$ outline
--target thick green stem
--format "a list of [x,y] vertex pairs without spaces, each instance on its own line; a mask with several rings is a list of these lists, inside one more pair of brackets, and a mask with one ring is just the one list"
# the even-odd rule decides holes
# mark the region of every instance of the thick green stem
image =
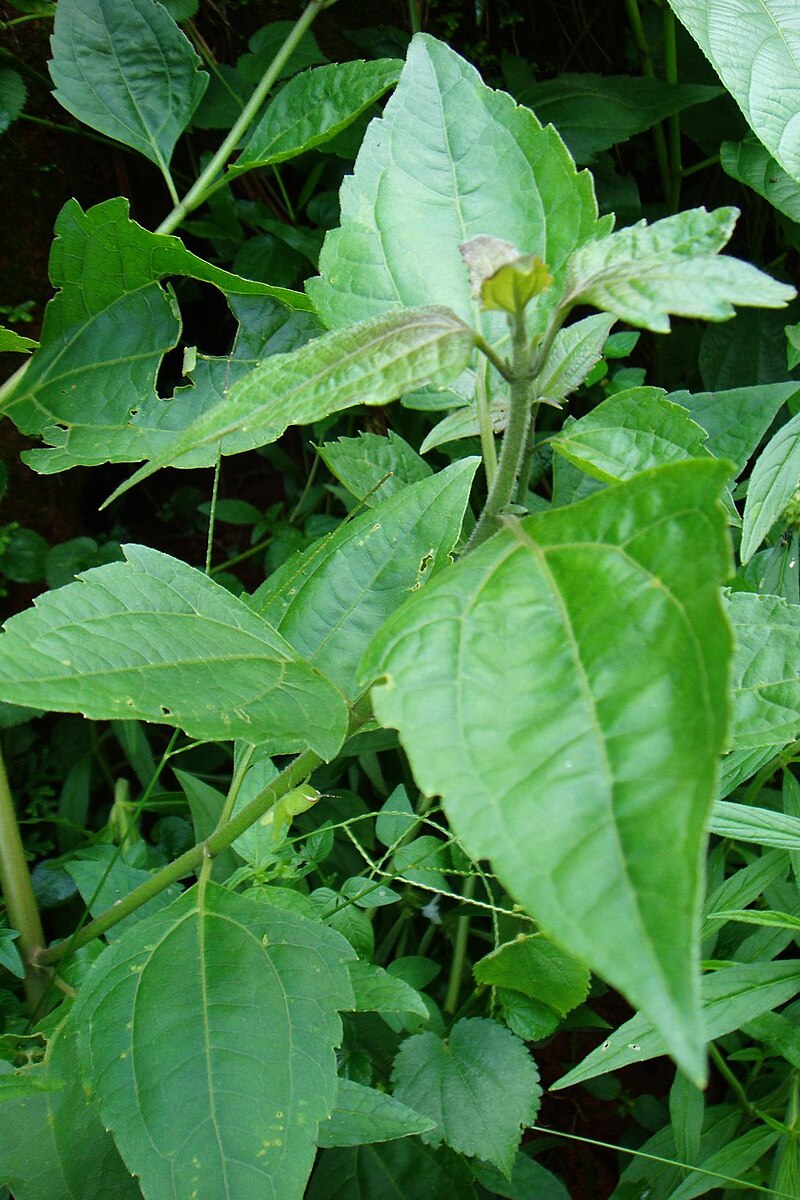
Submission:
[[284,66],[304,34],[322,9],[329,6],[331,0],[311,0],[275,56],[247,104],[219,148],[182,201],[178,202],[158,228],[157,233],[170,233],[179,226],[187,214],[199,206],[206,198],[232,153],[238,146],[241,138],[253,121]]
[[34,956],[45,946],[45,941],[3,760],[0,755],[0,881],[11,927],[19,931],[19,947],[25,968],[24,986],[30,1010],[35,1012],[49,984],[49,975],[33,966]]

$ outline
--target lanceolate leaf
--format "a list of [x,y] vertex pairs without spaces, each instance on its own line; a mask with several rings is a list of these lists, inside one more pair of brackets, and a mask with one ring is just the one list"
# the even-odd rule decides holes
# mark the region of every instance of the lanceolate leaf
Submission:
[[435,1129],[423,1135],[423,1140],[435,1146],[443,1140],[455,1150],[495,1163],[509,1178],[523,1127],[534,1122],[541,1094],[536,1066],[521,1041],[501,1025],[486,1019],[459,1020],[453,1027],[445,1042],[432,1032],[415,1035],[403,1041],[393,1067],[394,1096],[437,1123]]
[[553,128],[543,129],[530,110],[518,107],[509,95],[486,88],[475,69],[438,40],[422,33],[413,38],[399,84],[382,117],[370,124],[351,176],[341,190],[341,227],[327,235],[320,260],[321,277],[307,287],[324,321],[334,328],[379,313],[395,305],[447,304],[466,320],[472,319],[473,298],[458,246],[476,236],[490,234],[541,258],[558,283],[571,250],[597,233],[597,211],[590,176],[579,173]]
[[391,311],[383,316],[317,338],[294,353],[273,356],[244,377],[219,404],[198,419],[114,493],[116,497],[160,468],[201,447],[218,446],[222,454],[239,452],[276,441],[289,425],[307,424],[357,404],[381,405],[428,381],[446,381],[458,375],[467,364],[474,342],[474,333],[446,308],[430,308]]
[[317,1143],[322,1147],[352,1146],[386,1141],[428,1132],[436,1126],[434,1120],[422,1116],[390,1095],[345,1079],[339,1078],[335,1104],[331,1117],[320,1125]]
[[777,431],[760,455],[754,466],[750,479],[744,513],[740,555],[744,564],[750,559],[793,498],[800,479],[800,414],[797,414]]
[[207,73],[199,71],[200,61],[191,44],[162,6],[153,0],[129,0],[123,5],[114,0],[58,0],[52,43],[53,58],[49,65],[57,100],[72,114],[92,128],[141,152],[166,174],[175,144],[187,125],[209,82]]
[[580,385],[601,357],[605,341],[616,319],[612,315],[601,313],[587,317],[559,330],[541,372],[537,377],[534,385],[536,395],[551,401],[561,401]]
[[97,720],[135,718],[172,724],[199,739],[240,739],[265,745],[265,753],[292,753],[310,747],[326,759],[337,753],[347,730],[347,707],[339,690],[302,660],[274,630],[243,603],[198,570],[154,550],[138,546],[126,546],[126,561],[91,570],[75,583],[45,594],[35,606],[11,619],[0,639],[0,698],[57,711],[78,711]]
[[774,596],[737,592],[727,597],[726,606],[734,633],[735,647],[731,681],[733,700],[733,723],[731,733],[731,748],[737,750],[752,747],[789,743],[800,733],[800,608]]
[[[555,940],[619,988],[657,1024],[673,1055],[694,1078],[703,1078],[704,1060],[698,998],[698,911],[702,888],[701,857],[727,721],[727,676],[730,641],[717,590],[729,567],[723,511],[716,501],[728,469],[722,464],[696,460],[648,471],[571,507],[528,518],[498,534],[413,598],[380,630],[364,662],[364,680],[379,678],[372,700],[381,721],[398,729],[423,792],[440,795],[451,823],[474,857],[489,857],[501,879]],[[504,722],[498,727],[496,705],[502,695]]]
[[[61,471],[77,464],[94,465],[108,461],[133,461],[153,455],[219,396],[207,382],[202,362],[192,391],[182,390],[168,403],[156,396],[155,381],[164,353],[175,345],[181,330],[173,298],[158,282],[168,276],[185,275],[213,284],[240,304],[247,331],[235,350],[231,377],[236,377],[239,357],[293,349],[319,328],[311,313],[293,313],[296,306],[309,307],[305,296],[235,276],[191,254],[177,237],[154,234],[130,220],[127,200],[118,197],[84,212],[75,200],[69,201],[58,216],[49,273],[59,291],[47,306],[39,349],[12,390],[5,396],[3,408],[22,432],[42,436],[50,448],[26,452],[25,460],[41,472]],[[221,389],[225,370],[216,370],[215,386]],[[264,313],[255,312],[259,299]]]
[[800,182],[788,175],[757,138],[750,133],[740,142],[723,142],[720,148],[720,162],[727,174],[749,187],[767,200],[772,206],[795,222],[800,221]]
[[587,303],[612,313],[633,325],[659,332],[669,332],[669,314],[723,320],[734,315],[734,304],[762,307],[783,307],[795,294],[794,289],[771,279],[751,265],[730,257],[717,257],[719,251],[729,240],[738,211],[728,207],[709,213],[701,207],[668,217],[649,226],[644,221],[582,247],[571,258],[566,286],[567,298],[571,304]]
[[315,67],[292,78],[269,105],[228,174],[232,176],[257,166],[280,162],[305,152],[335,136],[397,82],[403,64],[397,59],[380,59],[368,62],[361,60]]
[[745,841],[755,844],[786,849],[796,853],[800,851],[800,819],[786,814],[744,804],[719,800],[715,803],[710,823],[710,830],[722,837]]
[[439,474],[414,483],[290,560],[255,593],[249,604],[302,655],[352,696],[356,694],[356,669],[373,635],[388,616],[430,576],[450,563],[449,556],[458,539],[478,459],[470,458],[454,463]]
[[212,884],[194,888],[157,915],[141,923],[100,958],[82,987],[73,1015],[81,1030],[81,1058],[105,1124],[111,1128],[129,1169],[139,1176],[145,1200],[251,1200],[255,1196],[300,1200],[314,1159],[317,1126],[332,1113],[337,1084],[334,1048],[342,1038],[338,1011],[353,1006],[346,965],[353,956],[348,944],[334,932],[302,916],[239,896]]
[[0,1183],[9,1186],[16,1200],[133,1200],[141,1200],[141,1191],[124,1166],[110,1135],[103,1127],[95,1104],[88,1098],[81,1081],[75,1049],[76,1027],[72,1018],[56,1033],[48,1049],[47,1063],[10,1075],[0,1075],[2,1081],[25,1078],[33,1085],[29,1094],[0,1102]]
[[800,180],[800,111],[796,102],[800,83],[800,13],[796,7],[781,0],[670,0],[671,7],[696,41],[739,106],[752,129],[789,175]]

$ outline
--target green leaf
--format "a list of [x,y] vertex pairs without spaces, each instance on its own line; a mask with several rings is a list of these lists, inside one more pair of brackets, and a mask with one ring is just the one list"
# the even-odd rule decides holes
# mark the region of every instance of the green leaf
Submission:
[[[152,876],[150,872],[133,867],[123,860],[117,847],[109,845],[98,845],[79,851],[77,857],[65,863],[64,868],[75,883],[84,902],[90,906],[90,915],[94,918],[106,912],[141,884],[150,880]],[[116,940],[138,921],[147,917],[175,899],[181,893],[178,885],[172,885],[147,902],[107,932],[106,936],[110,942]]]
[[14,352],[27,353],[36,348],[39,344],[35,339],[29,338],[19,334],[12,330],[0,325],[0,352]]
[[778,597],[739,592],[726,597],[726,608],[734,631],[736,645],[732,667],[733,721],[731,744],[734,749],[790,743],[800,731],[800,679],[798,669],[798,637],[800,633],[800,608],[787,604]]
[[374,633],[391,613],[428,578],[450,564],[450,554],[458,540],[472,482],[479,460],[470,457],[402,490],[287,561],[250,599],[250,606],[285,638],[301,656],[324,672],[349,695],[356,695],[356,669]]
[[773,308],[783,307],[795,294],[794,289],[770,278],[748,263],[729,257],[718,257],[718,252],[729,239],[739,210],[724,207],[710,213],[702,207],[667,217],[649,226],[643,221],[581,247],[571,257],[565,291],[570,304],[589,304],[612,313],[630,324],[657,332],[669,332],[669,314],[721,321],[734,315],[734,304]]
[[31,1092],[14,1099],[9,1097],[0,1106],[0,1183],[10,1187],[16,1200],[130,1200],[141,1200],[141,1192],[121,1161],[111,1137],[101,1124],[98,1112],[82,1085],[75,1048],[76,1026],[70,1017],[54,1036],[49,1046],[47,1063],[28,1068],[14,1076],[0,1075],[1,1080],[25,1078]]
[[[304,297],[230,274],[190,253],[177,237],[151,233],[129,219],[127,199],[115,198],[84,212],[75,200],[68,201],[58,216],[50,263],[50,279],[59,290],[46,308],[40,348],[5,399],[3,408],[22,432],[42,436],[51,448],[26,452],[25,461],[41,472],[61,471],[77,464],[95,465],[108,461],[133,461],[154,455],[205,408],[217,402],[225,390],[226,371],[236,377],[243,372],[239,360],[257,360],[265,354],[293,349],[319,328],[313,317],[293,312],[291,306],[308,304]],[[173,299],[157,282],[173,275],[189,275],[232,295],[246,330],[234,349],[232,364],[227,358],[196,368],[190,389],[178,389],[174,400],[166,402],[155,394],[155,381],[164,353],[175,345],[180,331]],[[204,465],[215,462],[215,451],[191,460],[187,465]]]
[[795,222],[800,221],[800,184],[788,175],[753,134],[749,134],[740,142],[723,142],[720,147],[720,157],[721,165],[728,175],[749,187],[764,198],[776,209]]
[[689,459],[706,457],[706,434],[685,409],[668,400],[661,389],[650,387],[630,388],[613,395],[552,439],[553,449],[593,477],[606,482],[628,479],[633,475],[649,468]]
[[[259,82],[288,36],[294,31],[295,23],[291,20],[269,22],[250,37],[248,44],[251,53],[242,56],[238,61],[237,66],[244,78],[254,83]],[[321,51],[312,30],[305,30],[278,77],[279,81],[309,67],[328,62],[327,58]]]
[[535,1121],[541,1094],[536,1066],[521,1041],[503,1027],[490,1020],[475,1018],[456,1022],[446,1042],[432,1033],[421,1033],[406,1039],[401,1045],[392,1071],[395,1097],[436,1122],[435,1129],[421,1136],[426,1143],[436,1146],[444,1139],[455,1151],[491,1161],[510,1177],[522,1129]]
[[359,60],[316,67],[295,76],[270,103],[232,167],[226,173],[231,177],[254,167],[285,161],[324,143],[349,125],[398,81],[402,63],[395,59],[379,59],[368,62]]
[[797,320],[798,304],[794,302],[787,312],[756,309],[740,311],[734,319],[726,323],[709,325],[702,334],[698,361],[703,387],[719,391],[749,386],[760,386],[787,381],[787,341],[785,331],[787,319]]
[[401,783],[388,797],[377,816],[375,824],[375,835],[386,848],[394,846],[412,833],[418,825],[419,819],[414,812],[405,788]]
[[[190,810],[196,843],[202,841],[213,833],[219,823],[226,797],[216,789],[187,772],[173,768],[175,776],[183,791]],[[214,858],[211,868],[212,879],[220,883],[228,878],[236,868],[239,861],[231,850],[225,850]]]
[[779,519],[795,494],[800,478],[800,412],[778,430],[758,457],[751,473],[743,519],[742,541],[740,553],[742,562],[746,563],[760,546],[772,527]]
[[683,390],[669,393],[666,399],[690,411],[691,418],[705,430],[708,436],[705,446],[715,457],[735,462],[737,475],[741,472],[761,441],[781,407],[797,395],[800,385],[791,381],[718,391],[692,393]]
[[147,1200],[182,1200],[196,1192],[196,1200],[247,1200],[258,1193],[300,1200],[314,1159],[317,1125],[332,1113],[337,1083],[334,1049],[342,1037],[338,1010],[353,1006],[346,965],[352,954],[346,942],[331,931],[299,915],[239,896],[210,883],[192,890],[130,932],[98,960],[82,986],[73,1016],[81,1031],[81,1054],[105,1124],[111,1128],[128,1166],[139,1178]]
[[515,1157],[511,1176],[508,1180],[497,1168],[488,1163],[475,1162],[471,1164],[473,1173],[477,1181],[494,1197],[502,1197],[506,1200],[564,1200],[570,1200],[569,1194],[561,1181],[537,1162],[521,1151]]
[[347,939],[360,957],[366,960],[371,959],[374,948],[374,936],[372,924],[365,912],[330,888],[321,887],[312,892],[309,898],[322,921]]
[[331,1117],[320,1124],[317,1144],[321,1147],[345,1147],[386,1141],[428,1132],[435,1127],[435,1122],[417,1113],[391,1096],[347,1079],[339,1078],[335,1103]]
[[800,917],[785,913],[768,910],[740,910],[732,909],[709,914],[709,919],[716,919],[773,928],[787,929],[796,933],[800,932]]
[[553,1007],[513,989],[497,988],[495,994],[505,1024],[519,1037],[524,1041],[537,1041],[549,1037],[557,1029],[563,1018]]
[[[465,320],[474,320],[474,302],[458,246],[478,235],[490,234],[541,258],[559,284],[567,259],[576,246],[597,234],[597,210],[589,174],[578,172],[554,129],[542,127],[530,111],[517,106],[509,95],[486,88],[475,69],[440,41],[420,33],[412,41],[398,87],[387,104],[382,119],[371,122],[357,157],[354,175],[346,179],[341,192],[341,227],[327,235],[320,258],[320,277],[306,286],[325,323],[334,328],[380,313],[399,303],[408,305],[447,304]],[[506,333],[505,321],[486,314],[485,329]],[[556,286],[537,305],[556,304]]]
[[208,75],[198,69],[201,61],[188,40],[162,6],[152,0],[130,0],[122,6],[113,0],[58,0],[51,46],[53,55],[49,67],[57,101],[68,111],[92,128],[142,153],[169,176],[169,164],[177,139],[185,129],[207,86]]
[[[703,1074],[703,1042],[699,1023],[697,917],[702,885],[699,865],[727,720],[727,675],[730,640],[717,589],[728,568],[724,515],[715,500],[728,468],[713,461],[695,460],[645,472],[576,505],[527,518],[502,531],[413,598],[380,630],[364,662],[363,679],[383,678],[373,690],[374,708],[381,722],[398,729],[420,787],[427,795],[441,795],[450,823],[473,858],[489,857],[503,883],[560,945],[609,980],[656,1021],[674,1054],[694,1078]],[[676,827],[682,830],[681,844],[668,856],[662,849]],[[504,724],[497,725],[497,696],[504,697]],[[509,636],[509,623],[525,636]]]
[[722,94],[721,88],[699,84],[669,84],[657,79],[633,76],[610,76],[564,73],[553,79],[534,83],[516,97],[532,109],[543,124],[553,123],[578,163],[592,162],[597,153],[650,128],[667,117],[699,103],[703,103]]
[[473,972],[477,982],[514,990],[545,1003],[562,1016],[583,1002],[588,995],[590,974],[585,966],[569,956],[541,933],[522,937],[501,946],[474,964]]
[[692,1200],[707,1193],[720,1185],[721,1180],[715,1180],[713,1173],[718,1172],[729,1179],[736,1179],[746,1175],[750,1169],[775,1143],[780,1135],[774,1130],[760,1125],[739,1136],[698,1165],[703,1169],[687,1173],[680,1184],[670,1193],[669,1200]]
[[734,802],[719,801],[715,802],[709,830],[719,836],[792,851],[800,851],[800,819],[785,814]]
[[15,119],[21,114],[26,98],[26,88],[23,80],[17,71],[3,67],[0,71],[0,134],[4,133]]
[[780,0],[739,0],[735,3],[710,3],[706,0],[669,0],[671,7],[709,60],[758,137],[790,176],[800,180],[800,146],[797,135],[799,117],[795,101],[800,82],[800,16],[795,7]]
[[[739,1028],[746,1022],[784,1003],[800,991],[800,965],[791,961],[761,962],[726,967],[703,977],[703,1019],[705,1039],[712,1040]],[[580,1083],[632,1063],[638,1063],[667,1053],[667,1046],[663,1037],[640,1012],[614,1032],[576,1067],[551,1085],[552,1090]]]
[[558,331],[541,372],[537,377],[533,385],[536,395],[551,401],[562,401],[579,387],[601,357],[608,334],[616,319],[612,315],[600,313],[584,318]]
[[325,1150],[321,1155],[305,1200],[454,1200],[478,1200],[467,1166],[458,1156],[443,1148],[436,1150],[422,1144],[415,1137],[381,1144]]
[[[59,1091],[64,1087],[66,1081],[51,1076],[40,1069],[32,1068],[27,1068],[19,1071],[8,1073],[0,1073],[0,1105],[10,1100],[16,1100],[46,1092]],[[0,1164],[0,1173],[3,1165]]]
[[447,846],[439,839],[431,835],[423,835],[417,837],[398,848],[392,856],[391,869],[404,881],[416,884],[438,892],[447,891],[446,873],[452,869],[452,864]]
[[364,431],[354,438],[341,438],[334,442],[325,443],[319,447],[320,457],[331,472],[356,499],[372,507],[409,485],[432,475],[432,468],[395,431],[389,430],[386,437]]
[[0,965],[18,979],[24,978],[25,970],[18,949],[13,943],[19,936],[19,931],[12,929],[0,927]]
[[358,404],[382,405],[427,381],[453,379],[466,367],[474,342],[474,333],[446,308],[395,310],[375,319],[321,336],[293,353],[274,355],[241,379],[221,402],[194,422],[112,494],[115,498],[165,465],[184,465],[178,460],[198,448],[212,446],[222,454],[236,453],[276,441],[290,425],[308,424]]
[[402,979],[396,977],[379,967],[369,962],[359,960],[349,964],[350,977],[355,999],[355,1010],[361,1012],[402,1013],[413,1013],[427,1020],[429,1016],[429,1011],[417,990]]
[[290,753],[312,748],[323,757],[333,757],[341,745],[347,729],[347,709],[341,692],[304,662],[277,633],[242,602],[194,568],[147,547],[126,546],[126,561],[92,570],[75,583],[42,596],[35,607],[10,619],[0,640],[0,698],[56,711],[77,711],[96,719],[134,718],[174,725],[196,738],[214,740],[240,737],[273,753]]

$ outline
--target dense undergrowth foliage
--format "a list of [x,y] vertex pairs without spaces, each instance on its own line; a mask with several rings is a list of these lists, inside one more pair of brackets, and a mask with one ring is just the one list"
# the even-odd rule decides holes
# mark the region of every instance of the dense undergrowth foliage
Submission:
[[[157,220],[138,219],[126,194],[62,206],[49,256],[50,299],[36,338],[29,305],[9,297],[0,343],[10,362],[0,404],[26,442],[30,480],[96,468],[111,494],[99,523],[60,543],[10,518],[1,530],[0,576],[41,592],[0,633],[0,714],[10,786],[0,765],[0,1183],[15,1200],[449,1198],[686,1200],[709,1193],[796,1197],[800,1188],[800,585],[800,335],[792,282],[800,223],[800,17],[774,0],[616,4],[618,71],[531,60],[525,4],[411,5],[386,24],[338,30],[330,1],[312,0],[296,20],[240,4],[255,29],[227,58],[213,48],[221,26],[189,0],[23,0],[10,6],[0,70],[0,129],[16,137],[43,69],[18,52],[17,31],[52,23],[50,76],[66,137],[99,139],[161,198]],[[567,1139],[605,1140],[612,1181],[579,1175]],[[553,1097],[580,1095],[566,1120]]]

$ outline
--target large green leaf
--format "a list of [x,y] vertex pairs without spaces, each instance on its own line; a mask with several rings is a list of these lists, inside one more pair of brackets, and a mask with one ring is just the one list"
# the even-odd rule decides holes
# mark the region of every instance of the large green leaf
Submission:
[[762,307],[783,307],[796,294],[793,288],[769,278],[752,265],[730,257],[717,256],[730,237],[739,210],[724,207],[709,213],[700,207],[665,218],[649,226],[643,221],[580,248],[571,258],[566,284],[566,297],[571,304],[589,304],[612,313],[631,324],[659,332],[669,332],[669,314],[723,320],[734,315],[734,304]]
[[800,9],[785,0],[669,0],[671,7],[696,41],[739,106],[752,129],[789,175],[800,181],[800,108],[796,102],[800,84]]
[[753,134],[749,134],[740,142],[723,142],[720,148],[720,162],[727,174],[749,187],[768,201],[772,206],[795,222],[800,221],[800,183],[789,176],[769,153],[763,144]]
[[415,1112],[392,1096],[341,1077],[338,1082],[335,1105],[331,1117],[320,1125],[317,1142],[320,1147],[341,1147],[388,1141],[427,1132],[435,1127],[434,1121]]
[[420,1033],[403,1041],[393,1066],[394,1097],[437,1123],[434,1129],[422,1135],[424,1142],[438,1146],[442,1140],[461,1153],[491,1161],[510,1177],[523,1126],[533,1125],[541,1096],[537,1068],[522,1042],[507,1029],[490,1020],[475,1018],[456,1022],[445,1041],[433,1033]]
[[533,83],[516,97],[535,111],[542,124],[552,123],[558,130],[576,161],[582,163],[592,162],[597,153],[619,143],[690,106],[708,101],[721,94],[721,88],[699,84],[673,84],[636,75],[610,76],[564,73],[553,79]]
[[414,483],[289,560],[260,587],[249,603],[300,655],[323,671],[349,695],[356,693],[356,669],[373,635],[383,622],[424,580],[447,565],[459,535],[478,459],[470,458],[455,463],[438,474]]
[[779,597],[740,592],[727,596],[726,607],[735,637],[735,650],[732,668],[733,722],[731,733],[731,748],[736,750],[791,742],[800,733],[800,607],[788,604]]
[[309,424],[333,413],[359,404],[382,405],[425,382],[453,379],[465,368],[474,344],[474,332],[446,308],[433,307],[416,309],[397,309],[378,317],[319,337],[293,353],[272,356],[243,377],[220,403],[192,423],[114,493],[115,497],[161,468],[200,448],[214,446],[223,454],[239,452],[276,441],[289,425]]
[[320,1156],[305,1200],[454,1200],[476,1200],[476,1194],[467,1166],[461,1158],[444,1148],[436,1149],[423,1145],[415,1137],[384,1143],[326,1150]]
[[92,128],[141,152],[166,174],[177,139],[185,129],[207,86],[209,75],[198,70],[201,61],[188,40],[162,6],[153,0],[128,0],[123,5],[116,0],[58,0],[51,46],[53,57],[49,65],[57,100],[72,114]]
[[800,479],[800,412],[780,428],[773,436],[756,461],[750,477],[743,519],[742,543],[740,551],[742,562],[746,563],[760,546],[772,527],[779,519],[795,495]]
[[688,410],[693,420],[705,430],[708,436],[706,447],[716,457],[734,461],[737,476],[754,452],[782,405],[790,400],[800,389],[797,383],[787,382],[753,386],[721,391],[693,393],[683,390],[669,393],[667,399]]
[[380,630],[365,660],[363,680],[380,678],[372,697],[380,721],[398,729],[423,792],[440,796],[452,825],[474,858],[489,857],[501,879],[555,940],[619,988],[658,1025],[672,1053],[695,1079],[704,1076],[703,1038],[699,1014],[698,919],[702,882],[701,858],[727,721],[727,679],[730,637],[719,600],[719,583],[729,570],[724,514],[716,499],[728,471],[722,463],[695,460],[647,471],[573,506],[530,517],[499,533],[412,599]]
[[402,63],[395,59],[379,59],[368,62],[359,60],[316,67],[295,76],[269,105],[228,173],[232,176],[255,167],[283,161],[305,152],[327,141],[350,124],[398,81]]
[[584,1001],[588,994],[590,979],[589,971],[583,964],[567,955],[556,945],[542,934],[538,933],[530,936],[523,936],[502,945],[475,963],[473,972],[477,982],[513,990],[545,1003],[562,1016]]
[[44,594],[35,607],[13,617],[0,637],[0,699],[58,711],[77,711],[95,719],[137,718],[174,725],[198,739],[240,739],[263,744],[270,753],[289,753],[311,748],[324,757],[333,757],[341,745],[347,729],[347,707],[339,690],[301,659],[271,627],[223,587],[181,561],[142,546],[126,546],[126,561],[90,570],[75,583]]
[[[154,234],[130,220],[127,200],[117,197],[84,212],[75,200],[68,201],[58,216],[50,261],[50,280],[59,290],[46,309],[40,347],[15,385],[4,395],[2,407],[23,433],[41,436],[51,449],[28,451],[23,457],[35,469],[44,473],[112,461],[132,461],[152,456],[224,392],[228,358],[195,367],[191,389],[178,389],[175,399],[166,403],[155,394],[155,381],[164,353],[176,344],[180,330],[174,299],[157,281],[180,274],[208,282],[232,297],[246,329],[233,350],[230,378],[239,377],[243,363],[277,351],[293,350],[319,328],[311,313],[293,312],[293,306],[308,306],[307,299],[295,293],[241,278],[203,261],[185,248],[178,237]],[[201,465],[215,461],[214,452],[184,464]]]
[[353,1007],[346,965],[353,954],[346,942],[331,930],[298,914],[242,897],[210,883],[192,889],[167,908],[140,924],[99,958],[83,985],[73,1015],[81,1031],[81,1058],[105,1125],[111,1128],[127,1165],[139,1177],[146,1200],[250,1200],[256,1195],[282,1200],[300,1200],[314,1159],[317,1126],[332,1113],[337,1083],[334,1049],[342,1036],[337,1010]]
[[0,1106],[0,1183],[10,1187],[16,1200],[109,1200],[141,1200],[140,1190],[123,1164],[110,1135],[102,1126],[96,1106],[87,1095],[81,1082],[75,1048],[76,1026],[70,1019],[55,1035],[48,1048],[47,1062],[11,1075],[1,1075],[1,1080],[23,1078],[42,1087],[16,1099],[4,1099]]
[[[800,966],[792,961],[762,962],[744,963],[723,968],[703,977],[703,1015],[705,1036],[709,1041],[739,1028],[746,1022],[785,1003],[800,991]],[[638,1063],[669,1052],[664,1038],[642,1014],[637,1014],[611,1034],[576,1067],[551,1085],[552,1089],[566,1087],[620,1068],[631,1063]]]
[[552,440],[553,449],[596,479],[606,482],[625,479],[642,470],[695,457],[705,457],[706,434],[685,409],[667,399],[661,389],[650,387],[637,387],[612,395],[585,416],[572,423]]
[[341,227],[327,235],[320,259],[321,278],[308,283],[308,290],[324,321],[334,328],[384,311],[399,303],[410,305],[447,304],[467,321],[473,316],[473,299],[458,245],[480,234],[491,234],[543,259],[558,283],[570,252],[599,230],[592,182],[587,173],[579,173],[553,127],[543,128],[530,111],[517,106],[509,95],[486,88],[475,69],[440,41],[420,33],[412,41],[398,87],[386,106],[383,118],[370,124],[356,162],[355,173],[345,180],[341,193]]

